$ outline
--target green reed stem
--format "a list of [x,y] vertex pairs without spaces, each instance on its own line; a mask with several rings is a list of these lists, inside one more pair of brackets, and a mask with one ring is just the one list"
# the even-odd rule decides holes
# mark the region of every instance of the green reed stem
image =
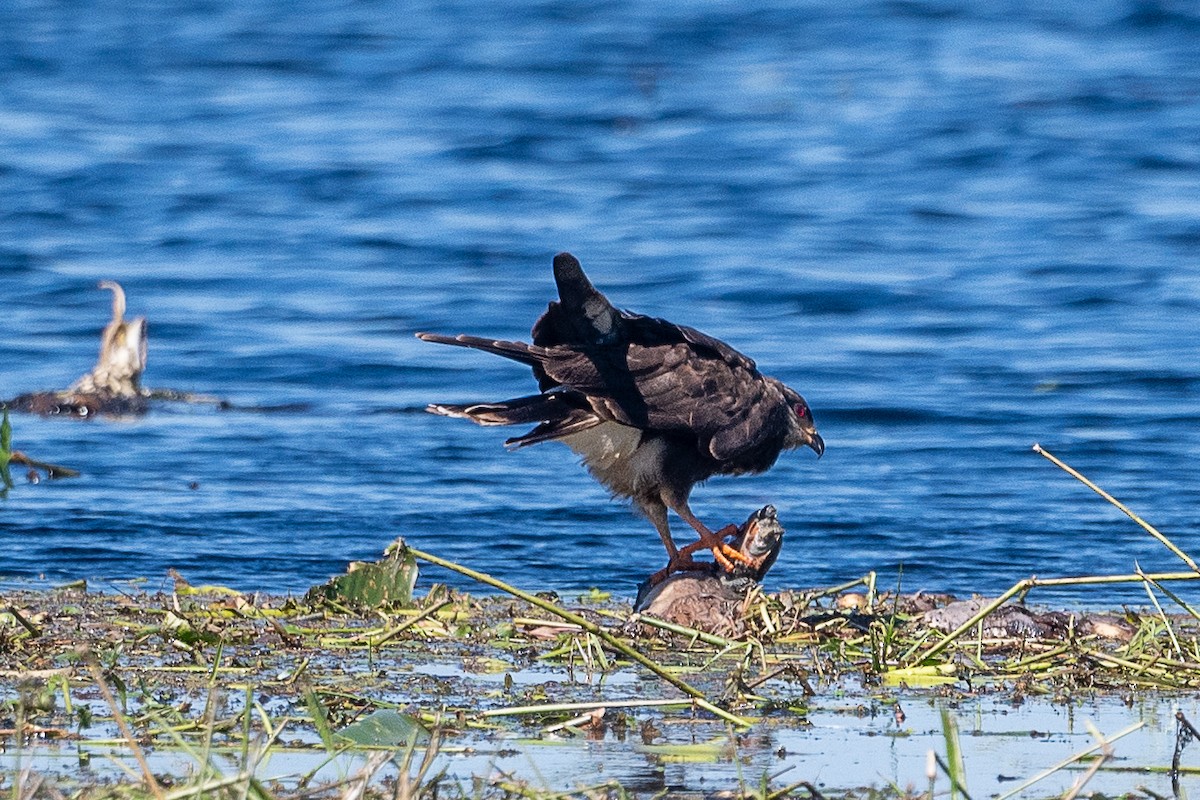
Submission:
[[989,615],[993,613],[1012,597],[1036,587],[1088,585],[1102,585],[1118,583],[1143,583],[1148,581],[1200,580],[1200,573],[1181,573],[1131,574],[1122,575],[1066,577],[1060,578],[1043,578],[1031,577],[1019,581],[1003,594],[982,608],[973,616],[921,654],[917,662],[925,661],[941,653],[952,643]]
[[1080,473],[1044,449],[1038,444],[1033,444],[1033,450],[1081,482],[1120,510],[1177,556],[1193,571],[1200,574],[1200,568],[1195,561],[1174,544],[1171,540],[1148,523],[1123,504]]

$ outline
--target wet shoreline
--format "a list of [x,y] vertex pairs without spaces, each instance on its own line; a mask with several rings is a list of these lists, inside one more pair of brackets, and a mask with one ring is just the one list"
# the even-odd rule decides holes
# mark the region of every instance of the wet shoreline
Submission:
[[[96,797],[109,782],[138,786],[137,763],[95,678],[101,674],[163,785],[186,786],[204,772],[190,751],[206,740],[237,774],[237,753],[266,747],[277,796],[295,796],[300,785],[347,779],[371,765],[370,792],[389,792],[400,774],[395,762],[370,763],[371,753],[433,750],[444,796],[472,784],[485,796],[509,796],[516,785],[529,796],[710,793],[766,785],[807,796],[806,784],[833,798],[896,785],[923,789],[927,753],[945,753],[947,729],[957,730],[967,776],[979,797],[1000,793],[1093,743],[1087,721],[1109,736],[1124,732],[1110,766],[1090,777],[1091,787],[1110,792],[1150,786],[1168,796],[1176,710],[1200,719],[1187,670],[1177,670],[1184,685],[1139,688],[1131,641],[1102,643],[1093,635],[980,637],[954,644],[943,657],[904,664],[902,650],[933,635],[915,623],[914,596],[869,598],[851,591],[819,597],[817,591],[765,595],[760,609],[777,629],[723,642],[656,630],[628,637],[631,607],[599,593],[561,600],[562,607],[612,632],[745,723],[744,727],[710,712],[588,633],[513,597],[468,595],[434,586],[410,604],[355,611],[326,602],[188,586],[179,576],[172,592],[5,589],[0,617],[0,697],[8,716],[3,770],[26,765],[51,784]],[[1036,797],[1063,791],[1093,762],[1086,757],[1046,778]],[[1173,616],[1171,635],[1185,648],[1197,646],[1196,630]],[[1168,646],[1165,628],[1149,624],[1134,633]],[[810,622],[784,629],[789,609],[808,608]],[[1170,653],[1158,653],[1141,664],[1143,682]],[[356,742],[340,737],[364,724],[371,731]],[[110,756],[134,770],[133,777],[113,767]],[[411,742],[387,739],[420,730]],[[1200,753],[1183,750],[1183,766]]]

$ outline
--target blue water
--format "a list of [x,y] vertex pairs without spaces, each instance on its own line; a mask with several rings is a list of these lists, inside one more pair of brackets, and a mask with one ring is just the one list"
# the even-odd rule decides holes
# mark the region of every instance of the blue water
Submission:
[[[556,444],[506,454],[503,431],[423,414],[426,402],[509,398],[532,388],[527,370],[496,358],[417,342],[417,329],[522,338],[552,295],[551,255],[570,248],[617,305],[693,325],[729,341],[808,397],[829,452],[788,454],[766,476],[715,479],[694,492],[694,510],[715,526],[775,503],[789,535],[769,588],[827,585],[877,570],[882,584],[926,589],[995,593],[1024,577],[1178,569],[1178,561],[1125,517],[1029,449],[1040,441],[1200,557],[1200,17],[1190,3],[1060,2],[1051,10],[995,2],[798,3],[712,0],[476,3],[17,0],[0,6],[0,250],[5,322],[0,340],[0,396],[65,386],[91,366],[110,300],[95,282],[116,278],[151,325],[146,385],[217,394],[243,406],[305,405],[277,413],[166,405],[135,421],[13,418],[17,448],[84,471],[81,479],[18,485],[0,505],[0,576],[52,580],[146,577],[159,586],[168,570],[249,590],[298,591],[380,551],[395,536],[526,587],[571,591],[597,585],[626,595],[665,558],[653,528],[607,494]],[[1080,603],[1146,599],[1138,586],[1112,593],[1060,592]],[[427,580],[466,582],[428,569]]]

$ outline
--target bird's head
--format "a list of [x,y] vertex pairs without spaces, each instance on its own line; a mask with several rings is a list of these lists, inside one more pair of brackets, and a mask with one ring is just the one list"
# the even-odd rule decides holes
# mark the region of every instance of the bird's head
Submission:
[[820,457],[825,451],[825,442],[816,429],[811,410],[805,400],[800,394],[785,386],[784,395],[787,401],[789,410],[788,419],[789,426],[787,444],[791,449],[806,446],[810,448]]

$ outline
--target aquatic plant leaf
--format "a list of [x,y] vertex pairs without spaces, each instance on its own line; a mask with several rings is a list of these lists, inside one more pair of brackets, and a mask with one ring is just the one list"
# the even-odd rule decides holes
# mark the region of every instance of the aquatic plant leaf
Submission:
[[967,790],[964,760],[960,741],[958,725],[956,716],[944,706],[941,710],[941,718],[946,749],[946,762],[947,774],[951,781],[950,800],[956,800],[961,795],[970,798]]
[[942,664],[938,665],[922,665],[888,670],[880,674],[880,678],[887,685],[897,685],[904,684],[909,686],[932,687],[956,683],[958,679],[956,666],[952,664]]
[[211,595],[231,597],[242,597],[243,595],[241,591],[223,585],[215,584],[203,584],[196,586],[188,585],[176,587],[176,593],[181,596],[198,595]]
[[418,573],[417,561],[403,546],[402,542],[397,542],[388,548],[381,560],[374,562],[352,562],[346,573],[310,590],[306,595],[306,600],[312,603],[328,600],[358,609],[372,609],[390,605],[410,605]]
[[413,742],[427,742],[430,734],[414,717],[391,709],[379,709],[336,732],[337,737],[363,747],[401,747]]
[[2,413],[2,419],[0,419],[0,464],[7,464],[11,456],[11,424],[6,406]]
[[4,407],[0,421],[0,499],[5,498],[9,489],[14,487],[9,470],[9,464],[12,455],[11,446],[11,426],[8,414],[7,407]]
[[197,628],[186,619],[177,615],[170,610],[164,616],[161,631],[163,635],[189,646],[194,646],[202,644],[215,644],[220,638],[213,632]]
[[728,740],[718,739],[707,742],[699,743],[683,743],[645,744],[635,745],[634,749],[639,752],[652,754],[664,762],[671,763],[713,763],[723,760],[727,760],[730,756],[731,752]]
[[601,604],[611,599],[612,593],[607,591],[603,591],[596,587],[593,587],[583,594],[578,597],[578,602],[586,604]]
[[336,745],[333,732],[328,720],[328,716],[316,692],[309,688],[304,691],[304,701],[315,728],[327,752],[332,753],[336,752]]

